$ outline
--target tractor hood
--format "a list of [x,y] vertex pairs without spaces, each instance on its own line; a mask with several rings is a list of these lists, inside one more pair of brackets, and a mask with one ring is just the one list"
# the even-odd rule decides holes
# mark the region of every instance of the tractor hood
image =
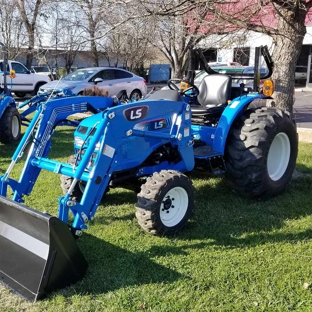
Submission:
[[80,136],[88,134],[89,130],[90,129],[96,125],[98,121],[100,121],[102,118],[102,113],[98,113],[100,114],[96,114],[82,120],[77,128],[75,132],[75,135],[79,133]]

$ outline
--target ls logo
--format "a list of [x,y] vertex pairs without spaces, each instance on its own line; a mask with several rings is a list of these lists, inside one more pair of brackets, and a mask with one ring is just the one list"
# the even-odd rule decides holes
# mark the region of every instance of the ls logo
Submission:
[[148,112],[149,108],[148,106],[141,106],[137,107],[134,107],[124,110],[123,114],[127,121],[136,121],[145,118]]
[[132,110],[130,112],[130,119],[132,120],[136,119],[140,119],[142,115],[142,110],[141,108],[134,111],[135,110]]
[[155,121],[154,125],[154,129],[156,130],[159,129],[166,128],[166,123],[164,119],[160,119],[162,120]]

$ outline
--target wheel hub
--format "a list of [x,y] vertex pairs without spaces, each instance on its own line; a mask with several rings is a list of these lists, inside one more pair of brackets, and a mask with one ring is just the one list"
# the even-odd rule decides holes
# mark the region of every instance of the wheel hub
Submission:
[[170,198],[170,196],[167,196],[165,200],[166,201],[161,202],[163,203],[163,206],[162,211],[167,211],[165,212],[169,213],[169,209],[172,208],[174,208],[174,205],[172,205],[172,200],[173,202],[174,198]]

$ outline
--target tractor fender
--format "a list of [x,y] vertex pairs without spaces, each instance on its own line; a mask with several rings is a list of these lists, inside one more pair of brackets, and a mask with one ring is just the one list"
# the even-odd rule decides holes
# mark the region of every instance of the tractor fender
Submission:
[[9,96],[4,96],[2,99],[0,96],[0,118],[1,118],[4,112],[7,108],[9,106],[16,107],[16,104],[14,98]]
[[241,96],[233,99],[225,109],[222,114],[219,121],[214,135],[213,144],[213,151],[221,153],[223,156],[229,131],[233,123],[237,117],[242,115],[245,110],[249,107],[254,108],[265,106],[266,99],[270,99],[272,97],[266,96],[262,94],[255,93],[253,94],[249,94],[245,96]]

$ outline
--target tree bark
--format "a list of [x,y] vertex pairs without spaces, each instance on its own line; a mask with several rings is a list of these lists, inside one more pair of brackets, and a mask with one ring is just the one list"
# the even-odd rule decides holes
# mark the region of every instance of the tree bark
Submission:
[[40,9],[42,5],[42,0],[36,0],[34,3],[33,12],[32,17],[27,15],[25,4],[26,6],[26,1],[24,0],[14,0],[14,2],[17,6],[21,15],[24,24],[27,31],[28,39],[28,50],[26,60],[26,67],[29,68],[31,67],[34,54],[35,38],[35,31],[37,19],[39,12]]
[[278,19],[278,34],[272,36],[275,45],[273,53],[274,69],[272,77],[275,85],[274,99],[277,107],[289,111],[292,115],[293,111],[294,94],[295,80],[295,69],[297,61],[301,51],[304,36],[306,33],[306,28],[304,25],[306,15],[306,11],[299,8],[296,10],[290,10],[284,6],[277,6],[277,10],[281,13]]

